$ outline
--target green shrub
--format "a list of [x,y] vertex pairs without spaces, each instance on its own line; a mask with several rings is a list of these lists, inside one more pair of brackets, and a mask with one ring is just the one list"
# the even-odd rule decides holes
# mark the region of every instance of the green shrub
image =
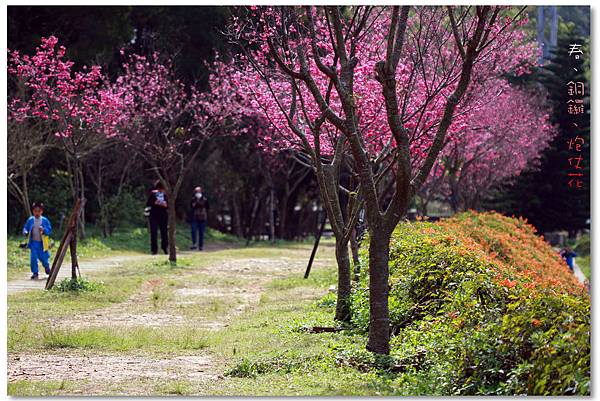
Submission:
[[590,235],[588,234],[583,234],[578,240],[574,248],[575,252],[580,256],[590,255],[591,246]]
[[[523,221],[489,213],[481,215],[470,212],[439,223],[402,223],[394,232],[390,250],[390,283],[389,302],[392,331],[392,353],[395,363],[436,383],[430,390],[436,394],[531,394],[536,395],[589,394],[590,368],[590,301],[582,286],[563,273],[563,264],[555,263],[554,250],[534,235],[534,230]],[[352,295],[353,323],[364,332],[368,331],[369,318],[368,274],[364,271]],[[361,258],[364,266],[368,265],[368,254],[362,250]],[[527,258],[536,259],[529,267]],[[530,266],[535,266],[535,273],[529,273]],[[547,277],[555,281],[542,283]],[[514,245],[519,237],[520,245]]]
[[64,292],[89,292],[100,291],[104,290],[104,284],[101,282],[96,282],[88,280],[80,277],[76,279],[69,278],[65,278],[53,287],[51,291]]

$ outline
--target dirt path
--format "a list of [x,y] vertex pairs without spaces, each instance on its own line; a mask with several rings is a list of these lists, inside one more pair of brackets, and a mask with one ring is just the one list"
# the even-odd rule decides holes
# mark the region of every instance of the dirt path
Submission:
[[[85,274],[111,268],[116,268],[126,263],[141,260],[150,259],[152,255],[139,254],[137,255],[118,255],[106,258],[85,260],[79,262],[80,268]],[[47,277],[44,273],[43,269],[40,265],[40,279],[36,280],[24,279],[9,280],[7,286],[7,291],[9,295],[17,292],[38,289],[44,289]],[[70,263],[65,262],[59,271],[56,282],[60,281],[64,278],[71,276],[71,268]]]
[[[215,333],[227,326],[238,316],[257,305],[266,285],[275,278],[303,274],[310,251],[303,249],[283,253],[277,257],[247,257],[227,259],[201,268],[189,270],[175,277],[148,280],[125,302],[87,312],[65,320],[55,321],[50,318],[42,318],[42,324],[58,329],[71,330],[95,327],[113,330],[125,330],[138,327],[171,330],[177,327],[201,329]],[[68,352],[47,351],[8,353],[8,381],[12,383],[25,379],[30,381],[57,380],[81,380],[86,383],[85,394],[105,394],[110,385],[129,381],[176,380],[191,380],[208,383],[222,379],[223,362],[216,359],[206,350],[191,351],[183,356],[158,356],[142,352],[121,354],[93,350],[69,349]],[[85,266],[85,270],[118,268],[120,264],[135,258],[150,256],[124,256],[99,260]],[[330,265],[335,261],[329,258],[316,259],[314,269]],[[15,281],[8,283],[13,292],[32,288]],[[151,395],[151,389],[140,389],[135,395]],[[160,304],[156,303],[156,298],[165,300]]]
[[[165,258],[166,255],[154,255],[139,253],[137,254],[122,254],[109,257],[92,259],[84,259],[79,261],[80,270],[85,277],[89,273],[93,273],[102,270],[118,267],[128,263],[146,260],[151,260],[154,258]],[[44,274],[44,269],[40,266],[40,277],[37,281],[25,277],[21,279],[8,280],[7,287],[7,293],[10,295],[18,292],[36,289],[44,289],[46,282],[48,276]],[[63,279],[71,276],[71,266],[69,261],[65,259],[56,280],[57,283]],[[209,244],[206,248],[208,252],[225,249],[224,245],[218,244]],[[192,255],[192,251],[179,251],[178,256]],[[27,277],[30,273],[24,273]]]

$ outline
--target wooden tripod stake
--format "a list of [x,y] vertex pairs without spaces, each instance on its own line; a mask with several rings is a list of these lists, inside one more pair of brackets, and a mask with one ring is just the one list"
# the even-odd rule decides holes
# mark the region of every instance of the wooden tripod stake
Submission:
[[315,239],[315,243],[313,247],[307,267],[304,275],[304,279],[308,279],[314,259],[319,245],[320,239],[324,230],[327,219],[327,216],[325,216],[320,227]]
[[45,289],[48,290],[52,288],[54,284],[68,248],[71,248],[73,268],[74,272],[77,265],[77,258],[73,259],[73,254],[75,250],[73,241],[76,241],[76,234],[75,230],[77,226],[80,213],[83,203],[82,199],[78,199],[72,211],[56,254],[52,264],[51,271],[46,283]]

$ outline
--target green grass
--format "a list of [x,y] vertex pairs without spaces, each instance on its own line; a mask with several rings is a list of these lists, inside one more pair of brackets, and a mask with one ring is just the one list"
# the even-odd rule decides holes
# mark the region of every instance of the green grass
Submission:
[[38,333],[38,343],[42,348],[52,350],[71,348],[72,349],[92,349],[100,351],[136,351],[141,350],[149,352],[157,352],[168,353],[200,350],[207,347],[207,340],[208,336],[205,331],[186,327],[181,328],[177,327],[162,328],[158,330],[148,327],[123,328],[119,327],[97,328],[92,327],[75,330],[64,330],[47,328]]
[[570,247],[577,253],[576,262],[588,280],[592,279],[591,278],[591,265],[590,261],[591,245],[591,240],[590,235],[591,234],[587,233],[580,236],[577,240],[568,242]]
[[353,342],[364,348],[365,338],[351,331],[315,334],[308,333],[304,328],[315,326],[338,326],[333,320],[334,307],[329,302],[317,302],[323,297],[329,298],[328,287],[335,282],[335,270],[331,269],[313,271],[308,281],[292,277],[272,281],[262,298],[259,307],[220,332],[219,336],[211,337],[209,341],[211,351],[227,362],[224,372],[226,379],[217,385],[196,391],[213,395],[260,396],[316,396],[397,394],[388,383],[389,377],[374,370],[363,371],[338,363],[339,353],[336,347],[338,343]]
[[576,262],[588,280],[592,279],[591,278],[591,268],[590,255],[586,255],[582,257],[579,257],[581,256],[576,257]]
[[20,380],[13,383],[8,383],[7,390],[8,394],[19,397],[24,396],[30,397],[35,396],[54,396],[66,393],[71,393],[82,383],[74,381],[69,381],[61,380],[63,381],[50,380],[46,381],[30,380]]
[[[92,279],[104,282],[102,288],[94,291],[75,293],[30,291],[9,296],[8,352],[90,352],[148,355],[159,358],[171,355],[208,354],[215,362],[222,379],[205,381],[187,380],[158,380],[140,379],[119,383],[106,380],[96,383],[63,381],[53,382],[18,381],[9,385],[9,395],[35,395],[96,394],[119,395],[126,393],[156,395],[358,395],[397,394],[397,389],[390,384],[390,377],[372,369],[362,370],[341,362],[338,344],[352,342],[362,349],[365,343],[364,335],[349,332],[310,334],[304,328],[314,326],[332,326],[335,302],[327,289],[337,280],[334,267],[314,269],[306,280],[297,272],[269,281],[257,305],[236,316],[230,325],[216,332],[194,327],[194,318],[219,316],[237,305],[239,301],[232,296],[225,299],[216,297],[182,306],[173,302],[175,290],[195,282],[216,289],[245,283],[243,277],[221,277],[204,273],[203,267],[211,263],[228,262],[236,258],[305,257],[312,244],[283,243],[273,247],[261,246],[238,248],[187,256],[175,268],[164,261],[141,262],[116,269],[97,272]],[[177,313],[191,320],[189,325],[156,329],[145,327],[86,327],[78,328],[52,327],[48,322],[115,305],[121,305],[147,282],[155,283],[145,299],[141,299],[138,312]],[[320,250],[322,257],[332,258],[333,245],[325,241]]]
[[[91,226],[86,229],[86,238],[77,242],[78,257],[82,260],[101,258],[119,254],[126,254],[149,253],[149,234],[146,227],[131,228],[118,230],[111,236],[104,238],[96,227]],[[29,249],[20,248],[19,244],[25,242],[26,238],[9,235],[7,241],[7,256],[8,278],[13,279],[26,277],[29,273]],[[236,246],[243,246],[244,241],[230,235],[221,233],[208,227],[205,238],[206,242],[218,242]],[[177,247],[181,250],[186,250],[191,246],[190,231],[187,225],[182,224],[177,226],[176,237]],[[52,246],[50,250],[51,258],[51,263],[62,237],[62,232],[56,231],[51,236]],[[68,251],[63,265],[70,265],[70,255]]]

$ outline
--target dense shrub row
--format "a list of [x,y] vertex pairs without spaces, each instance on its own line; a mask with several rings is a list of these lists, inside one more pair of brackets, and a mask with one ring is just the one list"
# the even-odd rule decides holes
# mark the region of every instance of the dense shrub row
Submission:
[[[468,212],[434,224],[423,222],[400,224],[394,233],[390,253],[390,284],[389,303],[393,334],[392,355],[400,366],[405,366],[411,374],[398,377],[418,379],[432,387],[421,391],[431,394],[589,394],[590,370],[590,301],[585,289],[574,277],[553,249],[524,220],[505,217],[495,213],[480,213]],[[364,331],[368,329],[368,276],[364,271],[353,293],[352,306],[354,323]],[[367,265],[367,253],[362,253],[362,264]]]

